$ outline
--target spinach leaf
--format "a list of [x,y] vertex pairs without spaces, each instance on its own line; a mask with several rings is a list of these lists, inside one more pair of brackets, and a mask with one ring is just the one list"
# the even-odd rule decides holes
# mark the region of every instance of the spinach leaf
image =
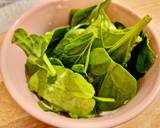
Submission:
[[111,2],[111,0],[106,0],[102,1],[99,5],[95,6],[97,5],[92,6],[82,9],[75,9],[71,10],[70,18],[69,22],[72,28],[73,27],[77,27],[75,26],[83,27],[85,28],[89,26],[98,15],[100,10],[101,10],[107,7]]
[[90,16],[90,19],[91,23],[88,27],[87,29],[92,32],[94,33],[95,37],[101,39],[103,46],[104,47],[107,49],[109,48],[122,37],[125,35],[128,30],[129,29],[119,30],[121,29],[116,29],[116,28],[109,18],[106,14],[105,12],[105,8],[109,5],[111,1],[109,0],[105,0],[105,1],[98,5],[92,12]]
[[64,37],[58,44],[55,48],[54,50],[54,54],[59,58],[63,58],[61,57],[64,51],[64,47],[71,43],[75,38],[76,37],[78,36],[85,31],[85,29],[81,29],[75,28],[74,29],[70,29],[65,35]]
[[108,102],[108,103],[97,102],[97,111],[102,112],[100,111],[112,110],[117,108],[125,103],[125,101],[127,101],[134,97],[136,94],[137,86],[137,82],[135,78],[126,70],[120,65],[116,63],[110,58],[108,54],[105,50],[104,48],[96,48],[91,52],[90,63],[90,70],[93,75],[97,76],[101,76],[105,75],[103,80],[101,84],[95,86],[99,86],[97,91],[97,95],[100,97],[111,97],[115,98],[115,102],[111,103]]
[[39,65],[38,65],[34,63],[31,62],[34,62],[29,60],[31,59],[27,59],[27,61],[25,65],[25,72],[27,80],[29,80],[32,75],[39,70]]
[[[54,69],[55,67],[57,73],[57,77],[55,81],[54,81],[50,78],[51,76],[43,69],[41,69],[32,76],[29,82],[29,87],[31,91],[37,92],[38,96],[39,96],[46,100],[57,109],[62,110],[78,117],[84,117],[91,113],[95,105],[94,94],[95,93],[94,89],[91,84],[86,81],[81,75],[73,72],[72,71],[61,66],[54,66]],[[110,98],[103,98],[98,99],[99,97],[96,99],[107,102],[114,102],[114,99]]]
[[127,66],[127,62],[130,60],[131,54],[131,53],[133,49],[137,44],[141,42],[141,38],[139,38],[139,35],[141,31],[151,20],[151,17],[147,15],[148,16],[146,16],[141,20],[133,27],[132,27],[130,31],[129,31],[119,40],[108,50],[107,51],[113,60],[124,66]]
[[49,58],[49,59],[52,65],[55,65],[64,66],[60,59],[52,57]]
[[80,27],[84,27],[89,25],[90,23],[89,17],[91,13],[96,6],[90,6],[92,7],[88,7],[83,9],[76,9],[75,11],[75,9],[71,11],[70,19],[69,23],[70,22],[71,27],[74,27],[78,25]]
[[46,42],[42,36],[34,35],[36,34],[28,35],[26,31],[20,28],[21,29],[17,29],[14,34],[12,40],[12,42],[16,43],[17,45],[23,49],[27,56],[35,56],[33,57],[38,58],[40,57],[44,54],[48,46],[48,42]]
[[95,38],[94,42],[92,43],[91,50],[95,49],[93,48],[103,47],[102,40],[99,38]]
[[155,60],[156,58],[155,54],[151,48],[149,44],[150,42],[149,38],[146,34],[145,40],[146,40],[142,50],[139,55],[137,59],[137,61],[136,70],[140,73],[144,73],[148,70]]
[[62,55],[62,60],[66,60],[72,64],[75,63],[73,64],[79,63],[83,63],[81,64],[85,63],[85,62],[87,55],[87,54],[94,39],[93,35],[94,34],[90,32],[86,33],[87,32],[83,33],[73,40],[72,41],[71,43],[66,46],[65,45],[64,52]]
[[[99,39],[98,38],[102,40],[103,46],[107,47],[106,48],[110,47],[117,41],[126,33],[124,32],[129,30],[128,29],[121,31],[123,30],[117,30],[113,23],[112,23],[107,15],[106,16],[105,10],[111,2],[111,0],[104,0],[104,1],[99,4],[99,5],[95,7],[95,6],[90,7],[85,9],[73,11],[74,12],[73,16],[75,15],[76,18],[71,17],[76,21],[77,20],[78,20],[77,24],[74,26],[80,26],[87,22],[87,28],[90,32],[93,32],[97,39]],[[85,12],[90,12],[85,15],[84,17],[79,15]],[[86,22],[83,22],[83,19],[82,22],[81,24],[81,19],[82,19],[86,16],[85,20]],[[77,16],[76,14],[77,11]]]
[[48,45],[46,52],[47,56],[53,56],[53,50],[64,36],[67,31],[69,30],[69,26],[62,26],[64,27],[60,27],[56,28],[50,32],[45,33],[45,35],[43,36],[47,43],[48,41],[49,45],[49,47]]
[[73,69],[71,70],[82,75],[85,77],[89,77],[88,76],[86,72],[83,64],[77,64],[73,65],[71,69]]
[[[51,72],[49,73],[52,74],[52,76],[54,76],[56,75],[56,71],[55,71],[46,54],[45,53],[46,50],[48,46],[48,42],[41,36],[35,35],[28,35],[26,31],[22,29],[17,29],[14,34],[12,40],[12,42],[17,44],[18,46],[22,48],[28,57],[27,60],[28,66],[28,70],[26,70],[28,74],[27,74],[29,79],[31,74],[35,72],[38,68],[43,68]],[[34,68],[32,67],[38,67],[33,71],[27,71],[29,70]]]
[[117,29],[123,29],[127,27],[123,24],[119,22],[115,22],[114,24]]
[[91,46],[93,42],[94,39],[93,34],[92,32],[88,32],[83,30],[84,29],[78,29],[74,30],[69,30],[72,32],[67,33],[67,34],[64,38],[58,45],[54,50],[54,52],[63,63],[66,67],[71,67],[75,64],[84,64],[85,66],[85,71],[87,70],[88,60],[87,58],[89,57],[88,55],[90,52]]
[[39,100],[38,103],[39,106],[43,111],[48,112],[54,112],[60,114],[60,111],[62,110],[53,110],[55,109],[51,106],[46,105],[43,101]]
[[137,79],[138,79],[144,75],[147,70],[148,70],[155,60],[156,58],[156,56],[152,49],[150,48],[149,44],[150,42],[149,37],[145,32],[141,32],[140,35],[141,38],[143,39],[142,42],[137,45],[133,50],[131,54],[131,59],[129,60],[127,68],[130,73]]

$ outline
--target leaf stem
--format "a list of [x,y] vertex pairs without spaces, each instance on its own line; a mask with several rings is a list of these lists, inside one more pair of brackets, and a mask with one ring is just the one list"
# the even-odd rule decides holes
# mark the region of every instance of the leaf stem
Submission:
[[152,18],[148,15],[146,15],[143,19],[138,22],[129,32],[118,41],[114,44],[116,45],[113,45],[113,47],[107,51],[110,55],[111,54],[117,49],[123,45],[125,43],[133,36],[138,34],[138,32],[139,34],[141,30],[150,22]]
[[100,6],[99,4],[98,7],[100,10],[104,10],[106,8],[111,4],[111,0],[103,0],[101,4],[100,2]]
[[98,101],[105,102],[115,102],[115,99],[113,98],[109,98],[99,97],[93,96],[93,100],[94,99]]
[[56,72],[48,58],[46,54],[44,54],[43,57],[43,59],[51,73],[52,73],[53,76],[56,76]]
[[91,14],[89,20],[90,18],[91,22],[92,22],[96,21],[94,20],[97,19],[98,16],[100,11],[104,11],[106,7],[107,8],[111,3],[111,0],[102,0],[102,2],[98,5],[97,6],[95,9],[94,8]]
[[85,64],[84,71],[87,72],[87,68],[88,70],[90,56],[92,44],[93,44],[94,38],[90,41],[88,51]]
[[46,105],[43,101],[39,100],[37,103],[40,108],[44,111],[47,112],[51,112],[60,113],[60,111],[57,111],[50,107]]

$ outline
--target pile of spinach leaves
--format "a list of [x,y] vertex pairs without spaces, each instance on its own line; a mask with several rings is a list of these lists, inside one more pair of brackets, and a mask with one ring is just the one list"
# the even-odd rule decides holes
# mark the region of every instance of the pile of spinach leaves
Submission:
[[29,89],[38,96],[40,100],[38,103],[41,108],[45,111],[60,113],[66,113],[73,118],[88,118],[96,116],[100,112],[113,110],[127,103],[136,95],[137,89],[137,80],[145,74],[155,60],[155,54],[149,45],[150,42],[148,34],[143,31],[144,27],[151,21],[151,17],[147,15],[135,25],[130,27],[126,27],[122,24],[118,22],[113,24],[105,11],[111,2],[111,0],[103,0],[100,4],[86,8],[72,10],[69,21],[69,25],[56,28],[52,31],[48,32],[41,36],[33,34],[29,35],[26,31],[20,28],[15,31],[12,41],[14,43],[23,49],[27,56],[26,69],[26,73]]

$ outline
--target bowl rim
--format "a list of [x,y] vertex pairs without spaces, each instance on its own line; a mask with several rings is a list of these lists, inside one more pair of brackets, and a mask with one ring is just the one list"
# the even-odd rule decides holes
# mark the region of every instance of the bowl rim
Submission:
[[[159,82],[160,84],[160,71],[158,71],[158,75],[156,79],[154,88],[153,88],[151,93],[139,104],[134,108],[132,108],[130,112],[119,116],[113,120],[113,119],[108,122],[107,122],[104,120],[100,120],[98,119],[102,117],[91,119],[79,119],[77,120],[60,116],[60,115],[53,116],[53,119],[47,118],[47,114],[39,113],[35,112],[36,110],[37,109],[33,109],[30,105],[25,102],[23,98],[21,98],[17,93],[16,95],[16,91],[13,91],[11,87],[12,87],[12,83],[11,81],[6,78],[8,78],[8,74],[4,71],[8,68],[7,67],[5,63],[5,54],[7,50],[7,41],[8,43],[7,37],[12,35],[14,30],[15,30],[17,24],[18,24],[21,22],[23,22],[23,18],[28,16],[44,7],[48,6],[48,5],[56,2],[58,1],[47,1],[40,3],[40,4],[33,7],[23,14],[12,26],[7,33],[1,47],[0,62],[0,66],[1,70],[2,78],[4,82],[6,87],[10,94],[16,102],[18,104],[27,112],[33,116],[41,121],[51,125],[54,126],[69,128],[84,128],[89,126],[93,128],[100,128],[113,127],[123,123],[129,120],[130,120],[141,113],[147,107],[151,104],[157,95],[160,89]],[[123,10],[127,11],[133,15],[136,15],[139,19],[140,17],[136,12],[131,9],[120,4],[115,2],[112,2],[112,4],[120,8],[123,8]],[[155,31],[155,30],[152,29],[153,24],[148,25],[148,27],[151,34],[154,35],[155,42],[159,43],[158,48],[160,51],[160,40],[158,40],[158,36]]]

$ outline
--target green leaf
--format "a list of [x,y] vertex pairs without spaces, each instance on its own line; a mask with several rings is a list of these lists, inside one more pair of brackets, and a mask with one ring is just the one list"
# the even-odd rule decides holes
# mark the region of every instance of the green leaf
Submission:
[[19,46],[19,47],[23,49],[23,50],[26,54],[28,56],[26,66],[26,72],[28,80],[39,68],[45,68],[45,64],[39,59],[40,57],[41,59],[44,54],[46,49],[47,49],[48,43],[44,40],[42,36],[34,35],[36,34],[32,35],[28,35],[26,31],[23,29],[20,28],[16,30],[13,36],[12,41],[14,43]]
[[94,9],[91,16],[90,17],[91,21],[92,21],[89,27],[87,28],[88,30],[93,32],[96,37],[97,38],[98,38],[102,41],[103,47],[105,47],[107,49],[111,47],[115,43],[122,37],[127,33],[125,32],[129,30],[128,29],[120,30],[121,29],[116,29],[116,28],[109,18],[105,12],[105,8],[107,7],[110,2],[108,1],[104,1],[106,2],[102,3]]
[[37,75],[39,79],[37,79],[35,80],[39,82],[35,82],[31,81],[32,85],[33,85],[36,83],[38,83],[38,90],[31,90],[37,92],[38,95],[46,100],[51,104],[58,106],[64,110],[62,111],[65,111],[71,113],[75,113],[77,116],[82,117],[89,114],[93,109],[95,104],[95,100],[91,98],[94,96],[94,89],[91,84],[90,84],[80,75],[76,73],[74,73],[70,70],[60,66],[55,66],[57,74],[57,80],[52,82],[48,81],[50,76],[46,71],[42,69],[38,71],[38,75]]
[[150,40],[149,42],[149,37],[145,37],[148,38],[145,40],[147,40],[145,44],[144,45],[144,46],[137,59],[137,61],[136,70],[140,73],[144,73],[148,70],[155,60],[156,58],[155,54],[151,48],[149,44]]
[[46,32],[44,36],[43,36],[46,41],[47,43],[48,41],[49,46],[47,48],[46,52],[47,56],[53,56],[53,49],[57,46],[60,41],[61,40],[62,40],[64,36],[69,29],[70,26],[61,26],[63,27],[59,27],[54,29],[50,32]]
[[[48,45],[47,41],[41,36],[35,35],[36,34],[28,35],[27,32],[23,29],[17,29],[14,34],[12,40],[12,42],[16,44],[23,49],[26,54],[28,57],[27,61],[28,61],[29,64],[30,62],[28,69],[32,67],[34,66],[32,65],[34,65],[40,68],[45,68],[45,69],[50,71],[50,72],[54,77],[56,74],[56,73],[46,54],[45,55],[46,48],[47,50]],[[31,77],[29,75],[27,76]],[[27,72],[29,73],[29,71]]]
[[54,112],[60,114],[60,112],[63,110],[59,109],[55,110],[53,107],[53,105],[47,106],[49,105],[47,105],[42,101],[40,100],[37,102],[39,106],[43,111],[48,112]]
[[54,50],[54,54],[60,58],[61,58],[61,56],[64,51],[64,47],[71,43],[75,38],[76,37],[78,36],[86,30],[84,29],[70,29],[65,35],[63,39],[60,41]]
[[94,96],[93,98],[98,101],[103,102],[115,102],[115,99],[113,98],[108,98],[98,97]]
[[47,68],[50,72],[52,76],[55,76],[56,74],[56,72],[48,58],[46,54],[44,54],[43,59],[43,60],[47,66]]
[[108,6],[111,2],[111,0],[103,0],[100,4],[96,6],[97,5],[92,6],[82,9],[75,9],[71,11],[70,18],[69,22],[70,22],[71,27],[77,27],[75,26],[83,27],[85,28],[89,26],[98,15],[100,10],[107,8]]
[[[117,41],[127,32],[124,32],[129,30],[125,29],[127,30],[117,30],[113,23],[112,23],[107,15],[106,16],[105,10],[111,2],[110,0],[105,0],[103,1],[98,5],[92,9],[92,11],[88,17],[87,15],[87,22],[90,23],[88,26],[87,30],[94,33],[94,35],[98,40],[98,38],[100,39],[102,43],[105,48],[109,48],[110,47]],[[75,11],[74,14],[77,14],[75,13],[79,11]],[[90,8],[92,8],[91,6]],[[85,11],[84,9],[83,11]]]
[[102,40],[99,38],[95,38],[94,42],[92,44],[91,50],[95,49],[93,48],[97,48],[101,47],[102,48],[103,47]]
[[141,32],[140,36],[142,39],[141,43],[138,44],[133,50],[131,54],[131,58],[129,62],[128,61],[128,66],[127,68],[130,73],[137,79],[138,79],[143,76],[154,62],[156,58],[155,52],[150,48],[149,43],[150,45],[150,40],[148,35],[144,32]]
[[73,65],[71,69],[73,69],[71,70],[82,75],[85,77],[87,77],[88,76],[86,72],[85,73],[84,65],[82,64],[77,64]]
[[42,56],[46,50],[48,46],[48,43],[44,40],[42,36],[34,35],[36,34],[28,35],[27,32],[23,29],[20,28],[16,30],[13,36],[12,41],[14,43],[23,49],[27,56],[33,56],[38,58]]
[[52,65],[55,65],[64,66],[60,59],[52,57],[49,58],[49,59]]
[[71,11],[70,22],[71,27],[76,27],[78,25],[80,27],[84,27],[89,25],[90,23],[89,17],[91,13],[96,6],[90,6],[92,7],[88,7],[83,9],[76,9],[75,11],[75,9]]
[[[56,68],[57,76],[55,80],[46,70],[42,69],[38,70],[31,78],[29,82],[29,86],[30,90],[37,93],[39,97],[41,97],[46,100],[49,104],[54,105],[53,110],[61,109],[62,111],[66,112],[71,113],[78,117],[85,117],[91,113],[95,105],[95,100],[93,99],[95,91],[91,84],[86,81],[81,75],[73,72],[72,71],[61,66],[54,66],[55,70]],[[104,99],[103,99],[103,100],[107,101]]]
[[[71,32],[67,34],[64,38],[58,45],[55,49],[54,52],[61,60],[66,67],[71,67],[75,64],[84,64],[85,66],[85,70],[87,70],[88,64],[88,59],[90,52],[91,46],[94,40],[93,34],[94,33],[85,31],[82,29],[78,29],[76,30],[70,30]],[[76,36],[71,36],[74,35]]]
[[[75,14],[75,18],[72,18],[72,19],[76,21],[76,20],[83,19],[83,15],[82,18],[80,15],[84,13],[86,11],[90,12],[85,14],[87,15],[84,15],[88,18],[85,18],[85,20],[87,23],[88,28],[87,29],[91,32],[93,32],[96,37],[102,40],[103,46],[107,47],[106,48],[110,47],[124,35],[126,30],[117,30],[115,26],[112,23],[108,17],[105,13],[105,9],[108,7],[111,2],[111,0],[103,0],[100,4],[95,7],[90,7],[85,9],[79,10],[74,11],[73,17],[74,17]],[[83,20],[81,24],[81,22],[77,22],[76,26],[82,26],[80,25],[84,23]],[[88,11],[89,10],[91,11]]]
[[28,58],[27,61],[25,65],[25,71],[27,79],[28,81],[32,75],[39,70],[40,67],[35,64],[33,64]]
[[117,29],[125,29],[127,27],[125,25],[119,22],[115,22],[114,24]]
[[90,18],[91,22],[95,22],[93,21],[96,20],[99,15],[103,12],[104,12],[106,8],[109,8],[107,7],[111,4],[111,0],[102,0],[102,2],[96,6],[96,7],[92,12],[89,18]]
[[141,42],[141,39],[138,39],[139,42],[137,42],[137,39],[140,33],[147,24],[151,21],[151,17],[147,15],[148,16],[146,16],[141,20],[133,27],[132,27],[130,31],[129,31],[119,40],[108,50],[107,51],[113,60],[124,66],[126,66],[128,61],[129,61],[131,57],[131,53],[133,49],[137,44]]
[[[91,52],[90,63],[90,70],[94,76],[101,76],[105,75],[103,80],[101,84],[94,86],[99,86],[97,92],[97,96],[102,97],[108,97],[115,98],[115,102],[111,103],[107,102],[109,103],[98,102],[96,106],[97,106],[97,111],[101,111],[112,110],[117,108],[124,104],[125,101],[128,100],[132,99],[136,94],[137,86],[137,82],[135,78],[126,70],[120,65],[116,63],[110,58],[108,54],[105,50],[104,48],[96,48]],[[99,62],[98,60],[97,58],[99,58]]]

